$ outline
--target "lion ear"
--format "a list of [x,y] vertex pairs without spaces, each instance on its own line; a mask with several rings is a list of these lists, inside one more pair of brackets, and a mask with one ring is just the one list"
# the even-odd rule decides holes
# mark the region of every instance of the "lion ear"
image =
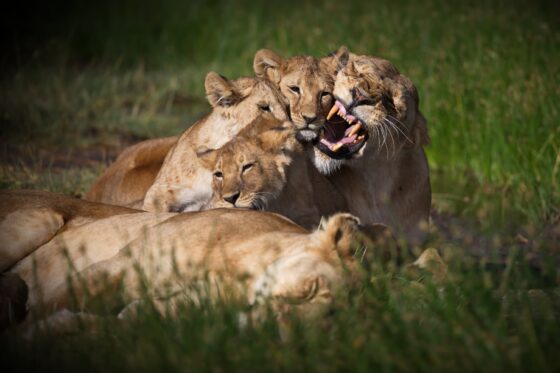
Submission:
[[350,52],[346,46],[341,46],[338,50],[331,53],[326,57],[322,58],[321,62],[328,71],[332,76],[336,75],[340,70],[346,66],[349,60],[349,56]]
[[210,72],[206,75],[205,82],[205,88],[208,101],[213,107],[219,107],[217,106],[227,107],[236,103],[240,100],[241,96],[236,90],[233,82],[222,76],[214,72]]
[[271,51],[267,49],[260,49],[255,55],[253,63],[253,68],[255,73],[257,77],[264,78],[278,85],[281,79],[281,74],[280,69],[284,62],[283,58]]

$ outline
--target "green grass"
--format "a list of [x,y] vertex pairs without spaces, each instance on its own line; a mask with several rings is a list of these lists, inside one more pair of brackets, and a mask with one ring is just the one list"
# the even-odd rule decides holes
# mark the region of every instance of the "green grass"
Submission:
[[[284,55],[307,54],[321,56],[345,44],[354,52],[381,56],[390,60],[416,84],[433,143],[426,149],[430,163],[435,208],[473,225],[490,236],[490,248],[512,249],[520,245],[512,238],[521,230],[536,250],[548,247],[558,254],[557,241],[538,243],[541,230],[559,225],[560,209],[560,63],[560,22],[555,2],[489,1],[329,1],[321,2],[288,0],[276,3],[239,0],[138,2],[124,1],[38,5],[18,21],[10,20],[9,42],[0,61],[6,67],[0,81],[1,186],[8,188],[36,187],[81,196],[106,162],[64,168],[50,167],[50,156],[102,148],[118,149],[132,140],[179,133],[207,110],[203,89],[204,75],[212,69],[232,78],[251,74],[252,57],[259,48],[270,48]],[[168,368],[175,370],[303,370],[558,370],[560,297],[556,270],[545,279],[523,270],[523,264],[497,273],[477,268],[463,269],[451,259],[454,280],[439,287],[430,284],[424,292],[398,274],[369,283],[343,301],[330,320],[296,329],[293,340],[282,342],[273,323],[242,331],[235,327],[236,307],[189,308],[177,321],[161,320],[151,315],[132,327],[113,326],[99,334],[77,337],[85,347],[75,348],[75,338],[23,347],[19,344],[11,346],[12,357],[27,367],[48,366],[72,370],[79,361],[93,368],[158,370]],[[432,244],[451,253],[471,250],[467,241],[455,244],[435,240]],[[29,145],[42,151],[34,153],[8,157],[12,149],[26,149]],[[32,353],[37,359],[24,359]]]
[[92,371],[109,370],[160,371],[363,371],[505,371],[556,371],[560,367],[556,355],[560,345],[559,290],[550,286],[558,282],[554,277],[535,277],[514,255],[503,273],[491,272],[476,265],[458,267],[459,261],[452,260],[447,280],[438,283],[428,272],[412,272],[410,267],[397,271],[390,271],[375,262],[361,285],[355,291],[337,297],[332,315],[312,323],[288,317],[281,333],[273,317],[269,317],[260,324],[250,324],[244,328],[239,325],[239,315],[247,310],[240,304],[201,301],[197,306],[186,300],[177,318],[160,317],[147,308],[138,319],[126,324],[110,318],[98,325],[95,331],[55,338],[48,334],[29,343],[14,339],[0,351],[5,364],[18,367],[18,371],[45,369]]

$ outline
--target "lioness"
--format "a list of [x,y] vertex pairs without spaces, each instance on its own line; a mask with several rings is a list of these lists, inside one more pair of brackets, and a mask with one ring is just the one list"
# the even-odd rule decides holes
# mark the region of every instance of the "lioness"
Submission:
[[217,92],[209,95],[208,99],[215,109],[206,119],[195,124],[182,134],[173,148],[167,155],[163,164],[153,184],[149,189],[144,200],[143,209],[147,211],[174,211],[179,212],[200,210],[203,201],[209,197],[210,190],[211,174],[199,166],[196,156],[196,149],[203,146],[209,149],[216,149],[229,141],[256,118],[260,116],[264,118],[284,121],[288,119],[287,106],[283,96],[274,87],[271,83],[265,80],[256,78],[241,78],[233,82],[229,82],[216,74],[210,74],[206,81],[206,92]]
[[388,61],[380,58],[350,54],[343,46],[335,55],[340,68],[337,74],[333,93],[336,100],[329,113],[312,155],[315,165],[344,193],[350,212],[358,216],[365,223],[381,222],[389,225],[395,230],[402,233],[413,243],[419,243],[424,235],[423,224],[428,222],[431,202],[431,194],[428,165],[422,146],[429,144],[426,122],[418,107],[419,101],[415,86]]
[[[228,141],[235,133],[260,115],[270,116],[282,120],[287,120],[286,101],[267,80],[252,78],[240,78],[236,80],[229,80],[211,71],[205,77],[205,88],[208,100],[212,107],[212,112],[187,129],[181,136],[147,140],[126,149],[117,159],[96,181],[84,198],[88,200],[119,205],[126,205],[137,208],[142,207],[144,198],[149,188],[153,185],[165,159],[172,149],[175,154],[166,162],[166,169],[157,180],[158,185],[151,193],[147,208],[153,209],[153,199],[166,189],[165,185],[173,185],[176,191],[177,183],[181,181],[175,177],[174,172],[182,168],[181,160],[189,157],[189,149],[194,145],[202,143],[209,147],[218,146]],[[177,177],[190,177],[189,171],[184,169],[185,173]]]
[[[357,229],[358,220],[349,214],[338,214],[324,221],[318,229],[311,233],[282,216],[271,213],[238,209],[216,209],[207,211],[183,214],[142,212],[112,216],[69,227],[11,268],[10,272],[19,275],[29,287],[29,307],[39,315],[47,315],[54,311],[71,305],[68,274],[77,273],[79,281],[72,284],[86,284],[85,288],[77,285],[73,294],[81,307],[88,307],[89,295],[95,295],[102,290],[99,280],[107,278],[110,284],[123,282],[131,301],[140,297],[139,277],[134,271],[140,269],[147,279],[150,295],[156,298],[169,294],[169,284],[175,292],[178,285],[187,287],[204,278],[210,279],[211,286],[239,290],[239,295],[246,296],[249,303],[257,304],[261,299],[268,299],[305,312],[322,310],[330,301],[334,291],[344,285],[343,276],[345,269],[355,268],[358,264],[353,259],[352,240],[361,237]],[[43,192],[43,199],[49,204],[50,195]],[[86,202],[77,200],[76,205],[83,203],[86,210],[89,206]],[[33,230],[32,224],[23,226]]]
[[265,120],[261,118],[246,128],[233,140],[219,149],[211,151],[202,151],[198,155],[202,165],[212,172],[213,177],[212,184],[213,196],[204,208],[235,207],[240,208],[263,209],[280,214],[309,229],[316,227],[322,218],[336,212],[348,211],[343,196],[325,176],[321,175],[309,160],[304,148],[296,139],[294,135],[295,128],[291,122],[281,122],[274,120]]

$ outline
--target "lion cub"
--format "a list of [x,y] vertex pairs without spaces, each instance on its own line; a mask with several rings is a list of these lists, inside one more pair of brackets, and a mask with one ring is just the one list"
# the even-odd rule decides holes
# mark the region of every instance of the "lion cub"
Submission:
[[216,150],[199,149],[198,156],[202,165],[212,173],[212,196],[203,209],[224,207],[246,208],[264,210],[280,213],[307,228],[312,228],[318,225],[322,217],[348,210],[341,194],[327,178],[319,173],[310,161],[303,147],[295,138],[295,126],[290,122],[282,122],[273,120],[257,119],[233,141]]

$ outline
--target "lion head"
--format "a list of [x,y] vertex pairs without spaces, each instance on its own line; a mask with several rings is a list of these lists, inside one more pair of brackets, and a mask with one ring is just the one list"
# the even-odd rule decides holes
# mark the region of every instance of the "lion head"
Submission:
[[172,149],[168,152],[158,174],[146,193],[142,208],[147,211],[198,211],[210,196],[211,191],[208,185],[211,177],[207,170],[200,167],[196,154],[198,148],[217,149],[233,139],[256,119],[285,121],[289,119],[287,101],[274,85],[268,80],[254,77],[229,80],[215,73],[211,72],[206,75],[205,86],[208,100],[213,108],[212,112],[185,131],[179,138]]
[[[260,116],[271,119],[272,118],[282,121],[288,120],[288,103],[286,99],[278,90],[276,86],[266,79],[250,77],[244,77],[234,80],[230,80],[214,72],[211,72],[206,75],[205,82],[205,88],[208,101],[213,108],[212,115],[233,124],[248,124]],[[228,132],[228,128],[223,128],[222,131]]]
[[216,150],[199,149],[197,154],[203,166],[212,172],[212,183],[213,195],[211,200],[204,208],[217,208],[221,207],[234,208],[264,209],[270,200],[275,199],[280,193],[286,183],[286,169],[291,162],[290,152],[295,144],[294,130],[292,122],[284,122],[259,118],[235,139],[221,148]]
[[333,104],[332,92],[334,80],[332,64],[337,62],[330,58],[318,59],[311,56],[296,56],[285,59],[271,51],[263,48],[256,53],[253,65],[256,76],[267,79],[276,85],[289,102],[291,119],[295,125],[298,131],[296,135],[301,141],[313,141],[316,137],[325,120],[326,115]]
[[338,66],[333,93],[335,101],[328,114],[316,147],[321,153],[315,152],[315,163],[321,171],[329,172],[336,168],[346,160],[362,157],[365,152],[384,153],[388,158],[398,153],[404,148],[410,148],[427,144],[429,140],[427,134],[426,121],[418,109],[418,95],[415,87],[409,79],[401,74],[389,61],[377,57],[350,55],[346,47],[341,47],[334,57],[338,60]]

